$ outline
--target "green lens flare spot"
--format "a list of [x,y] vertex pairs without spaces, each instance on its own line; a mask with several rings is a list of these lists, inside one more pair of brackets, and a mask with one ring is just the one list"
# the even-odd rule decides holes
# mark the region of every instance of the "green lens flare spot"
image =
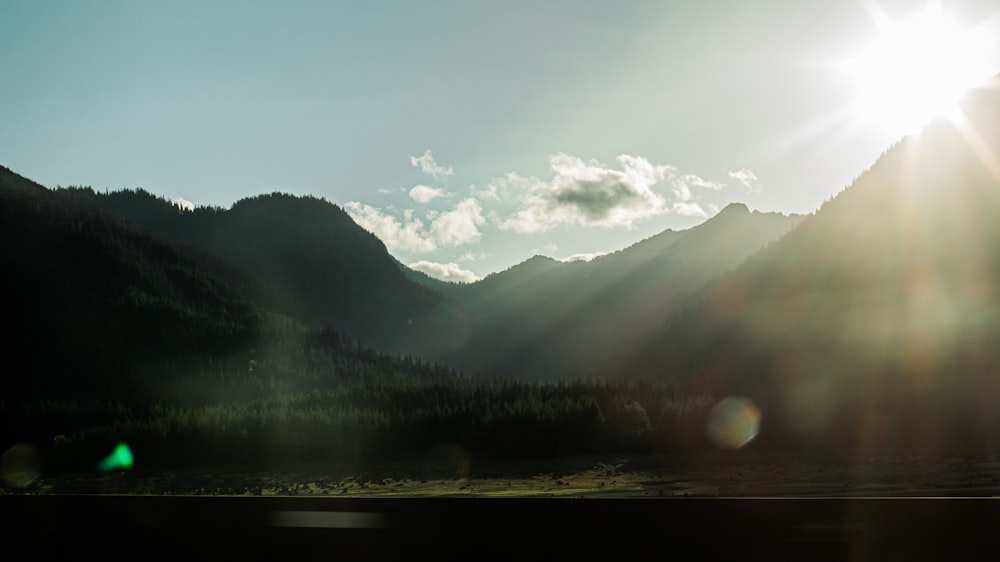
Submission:
[[127,444],[123,443],[119,443],[112,452],[112,453],[99,463],[98,468],[99,472],[107,472],[115,470],[127,470],[131,468],[134,461],[132,453]]

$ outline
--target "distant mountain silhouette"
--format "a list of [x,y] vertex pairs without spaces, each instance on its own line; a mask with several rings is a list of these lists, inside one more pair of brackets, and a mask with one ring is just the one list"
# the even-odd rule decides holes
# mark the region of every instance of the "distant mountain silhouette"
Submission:
[[799,217],[749,211],[744,204],[732,204],[702,225],[683,231],[667,231],[619,251],[587,261],[565,263],[538,256],[472,284],[452,286],[446,293],[467,309],[472,319],[471,337],[461,348],[444,359],[464,370],[531,380],[556,380],[580,377],[602,377],[626,375],[621,366],[692,291],[739,264],[742,260],[794,226]]
[[10,367],[4,375],[4,396],[10,398],[44,389],[53,395],[80,396],[107,396],[152,385],[151,374],[137,367],[167,360],[176,364],[199,353],[224,353],[267,334],[283,321],[258,307],[242,291],[249,281],[238,272],[211,258],[185,253],[100,211],[95,205],[68,192],[51,191],[0,166],[0,270],[8,301],[3,315],[9,327],[1,345]]
[[447,305],[438,293],[406,278],[395,260],[377,237],[359,227],[341,208],[322,199],[275,193],[240,200],[229,209],[201,208],[183,212],[167,200],[141,190],[102,194],[84,190],[97,206],[164,239],[211,254],[257,281],[252,298],[263,306],[285,314],[310,326],[330,326],[368,344],[393,352],[418,352],[426,345],[427,333],[448,329],[434,314]]
[[787,443],[792,440],[817,448],[852,448],[867,454],[924,454],[964,446],[973,451],[1000,444],[1000,357],[996,345],[1000,319],[1000,78],[969,93],[963,105],[968,121],[957,125],[943,118],[892,147],[848,187],[791,231],[705,290],[667,321],[653,342],[627,365],[631,372],[678,379],[691,392],[747,394],[760,402],[769,431],[762,436]]

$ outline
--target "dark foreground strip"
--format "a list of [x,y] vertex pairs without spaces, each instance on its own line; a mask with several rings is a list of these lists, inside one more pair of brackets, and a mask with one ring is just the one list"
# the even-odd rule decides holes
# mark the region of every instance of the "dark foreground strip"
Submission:
[[72,560],[91,553],[109,559],[141,560],[168,557],[175,559],[303,560],[570,559],[589,560],[602,553],[620,561],[634,555],[653,555],[640,560],[715,559],[732,556],[731,560],[926,560],[995,559],[1000,549],[1000,498],[667,498],[661,499],[473,498],[309,498],[281,497],[0,495],[0,558],[11,560],[42,560],[70,554]]

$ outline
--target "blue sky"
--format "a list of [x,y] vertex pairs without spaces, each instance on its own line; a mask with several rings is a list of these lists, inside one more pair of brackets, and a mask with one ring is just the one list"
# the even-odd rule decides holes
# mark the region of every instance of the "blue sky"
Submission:
[[[439,276],[468,280],[501,270],[538,253],[559,259],[616,250],[668,228],[683,229],[699,224],[732,201],[757,210],[807,214],[845,187],[902,133],[861,121],[851,109],[859,93],[839,63],[856,55],[879,34],[875,12],[898,18],[920,9],[925,1],[826,0],[692,1],[366,1],[352,2],[102,1],[0,1],[0,163],[48,187],[76,185],[113,190],[137,187],[197,205],[229,206],[243,197],[275,191],[322,197],[347,209],[358,222],[381,237],[396,258]],[[997,31],[1000,8],[991,0],[943,2],[943,9],[960,25]]]

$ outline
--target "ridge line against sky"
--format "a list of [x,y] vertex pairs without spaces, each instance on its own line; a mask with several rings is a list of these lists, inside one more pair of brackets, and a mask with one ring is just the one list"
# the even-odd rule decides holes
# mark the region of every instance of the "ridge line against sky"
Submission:
[[[724,172],[731,183],[707,180],[691,173],[682,174],[672,165],[653,165],[644,157],[620,155],[616,159],[619,168],[565,154],[557,154],[549,158],[550,179],[527,177],[511,172],[488,183],[485,187],[469,186],[465,194],[452,193],[442,188],[419,184],[408,190],[401,188],[410,197],[413,208],[404,209],[401,216],[358,201],[346,202],[345,208],[358,224],[377,235],[393,253],[408,255],[428,254],[442,248],[458,248],[474,244],[482,238],[481,228],[488,223],[500,231],[521,234],[546,233],[560,227],[595,227],[635,229],[636,223],[650,217],[672,214],[704,220],[721,210],[716,203],[699,204],[700,191],[721,191],[736,182],[750,195],[759,191],[756,176],[748,169]],[[479,277],[454,262],[440,263],[418,259],[407,265],[439,278],[461,281],[473,281]],[[455,174],[453,169],[435,162],[431,149],[418,156],[410,156],[411,164],[436,180]],[[439,199],[457,201],[446,211],[431,210],[421,213],[419,207]],[[559,252],[555,244],[530,250],[532,254],[551,254]],[[573,254],[562,258],[569,261],[595,257],[603,252]],[[652,186],[665,181],[671,185],[667,195],[653,191]],[[475,255],[462,254],[458,260],[475,261]],[[497,204],[497,208],[484,212],[484,205]]]
[[877,63],[879,41],[935,6],[954,26],[921,28],[908,48],[956,67],[933,49],[974,35],[983,63],[1000,72],[1000,8],[994,0],[798,0],[676,2],[656,0],[611,3],[594,0],[365,2],[182,0],[164,3],[0,0],[0,125],[0,156],[7,167],[48,187],[79,185],[115,190],[139,187],[185,205],[229,206],[243,198],[274,191],[322,197],[345,208],[357,222],[380,237],[398,260],[442,279],[469,281],[506,268],[538,253],[562,260],[617,250],[666,230],[695,227],[733,201],[764,212],[809,213],[846,186],[905,132],[873,121],[885,91],[905,96],[907,82],[881,83],[872,77],[895,76],[898,63],[846,65],[868,52]]

